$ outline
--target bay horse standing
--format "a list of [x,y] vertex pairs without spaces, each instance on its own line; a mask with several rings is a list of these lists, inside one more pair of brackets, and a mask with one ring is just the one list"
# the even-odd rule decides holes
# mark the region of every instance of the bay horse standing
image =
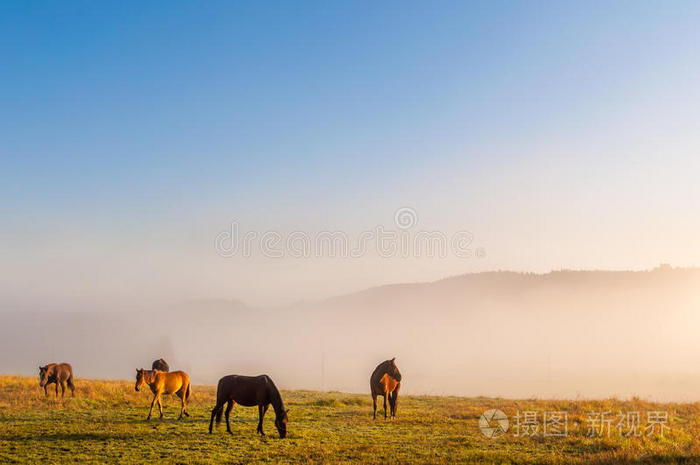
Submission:
[[391,418],[395,418],[396,414],[397,401],[402,379],[401,375],[395,363],[395,358],[390,359],[379,364],[371,375],[370,382],[371,393],[373,404],[373,418],[376,419],[377,401],[377,396],[383,396],[384,414],[384,418],[387,419],[387,397],[389,401]]
[[143,385],[147,383],[154,395],[150,408],[147,420],[150,420],[154,405],[157,403],[159,410],[161,419],[163,418],[162,399],[162,394],[176,394],[182,401],[180,414],[178,420],[182,418],[183,414],[189,416],[187,409],[187,402],[191,394],[190,380],[188,375],[185,372],[179,371],[168,373],[155,370],[151,370],[137,369],[135,389],[138,392]]
[[62,392],[61,394],[64,398],[66,385],[67,384],[73,397],[75,389],[73,381],[73,373],[72,366],[67,363],[62,363],[58,364],[54,363],[50,363],[39,367],[39,386],[44,388],[45,396],[49,396],[47,389],[49,384],[55,383],[55,388],[56,398],[58,395],[58,389],[60,384]]
[[286,437],[288,417],[279,391],[268,375],[250,376],[228,375],[220,379],[218,383],[216,404],[211,414],[209,431],[211,435],[215,418],[218,425],[221,420],[224,404],[227,404],[225,414],[228,433],[232,433],[229,420],[230,413],[235,403],[249,407],[258,406],[259,414],[259,420],[257,428],[257,432],[264,436],[263,425],[263,418],[270,404],[272,405],[276,415],[275,424],[281,439]]
[[162,357],[161,359],[155,360],[152,364],[152,370],[157,370],[165,372],[169,372],[169,366]]

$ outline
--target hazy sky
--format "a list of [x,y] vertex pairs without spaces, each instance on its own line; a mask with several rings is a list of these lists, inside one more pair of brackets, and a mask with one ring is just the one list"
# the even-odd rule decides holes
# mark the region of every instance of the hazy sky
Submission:
[[[641,269],[666,261],[676,265],[700,265],[700,193],[696,179],[700,170],[700,3],[696,2],[348,2],[190,2],[17,2],[0,3],[0,295],[4,302],[50,306],[62,302],[112,303],[146,299],[238,298],[257,305],[323,297],[390,282],[423,281],[478,270],[505,269],[544,271],[561,268]],[[370,251],[359,258],[222,258],[215,249],[215,238],[235,221],[243,232],[343,231],[352,238],[379,225],[395,229],[394,213],[403,206],[415,210],[419,222],[411,231],[471,232],[482,257],[383,258]]]

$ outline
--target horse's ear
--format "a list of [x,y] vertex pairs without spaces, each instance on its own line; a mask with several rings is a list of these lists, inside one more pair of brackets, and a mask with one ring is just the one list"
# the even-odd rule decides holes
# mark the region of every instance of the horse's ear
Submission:
[[391,359],[391,362],[394,363],[395,361],[395,357]]

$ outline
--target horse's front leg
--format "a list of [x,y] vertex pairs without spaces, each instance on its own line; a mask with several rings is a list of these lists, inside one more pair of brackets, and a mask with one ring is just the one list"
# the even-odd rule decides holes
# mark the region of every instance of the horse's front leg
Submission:
[[385,421],[387,418],[387,395],[384,391],[383,398],[384,415]]
[[393,393],[392,417],[393,418],[395,419],[396,417],[397,406],[398,400],[398,396],[401,385],[400,386],[400,382],[396,387]]
[[159,408],[160,418],[161,420],[163,417],[163,412],[162,403],[162,399],[160,395],[158,395],[157,403]]
[[259,433],[263,436],[265,436],[263,429],[263,419],[266,412],[269,406],[269,404],[265,404],[267,405],[259,405],[259,422],[257,430],[258,434]]
[[65,395],[65,382],[63,381],[62,380],[60,384],[61,386],[61,395],[63,399]]
[[57,399],[58,396],[59,384],[56,380],[55,385],[55,395]]
[[372,396],[373,406],[373,419],[377,420],[376,419],[377,401],[376,397],[377,396],[373,394]]
[[147,421],[151,419],[152,411],[158,397],[158,395],[154,393],[154,397],[151,403],[149,411],[147,418]]
[[48,383],[44,385],[45,397],[48,397]]

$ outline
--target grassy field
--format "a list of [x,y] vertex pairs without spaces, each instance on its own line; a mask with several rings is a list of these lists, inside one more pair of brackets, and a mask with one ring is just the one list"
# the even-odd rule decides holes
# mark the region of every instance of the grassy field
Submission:
[[[188,463],[450,463],[527,463],[550,464],[593,463],[700,463],[700,404],[655,404],[637,400],[625,402],[616,400],[586,401],[511,400],[478,398],[403,396],[399,399],[398,418],[394,421],[372,420],[369,395],[296,391],[286,391],[282,393],[290,412],[289,437],[280,441],[273,424],[274,415],[270,409],[265,422],[266,439],[256,435],[257,409],[237,407],[232,412],[233,435],[228,435],[222,423],[211,436],[207,431],[210,411],[215,399],[215,386],[194,386],[189,419],[177,422],[178,399],[168,396],[165,401],[165,418],[145,422],[151,392],[134,392],[133,382],[76,379],[76,397],[63,400],[45,399],[36,378],[0,375],[0,463],[59,463],[67,461],[136,463],[143,462]],[[595,422],[596,412],[611,412],[606,418],[627,412],[641,412],[641,436],[623,437],[616,429],[618,422]],[[483,412],[493,408],[500,409],[510,418],[509,430],[497,438],[488,438],[479,430],[478,420]],[[543,437],[543,412],[567,413],[567,431],[564,437]],[[657,430],[644,432],[648,412],[667,411],[668,421],[662,437]],[[532,429],[525,429],[525,415],[527,411],[539,413]],[[596,436],[598,425],[610,426],[613,431]],[[538,436],[524,436],[525,431],[538,431]],[[522,418],[518,427],[516,417],[519,411]]]

